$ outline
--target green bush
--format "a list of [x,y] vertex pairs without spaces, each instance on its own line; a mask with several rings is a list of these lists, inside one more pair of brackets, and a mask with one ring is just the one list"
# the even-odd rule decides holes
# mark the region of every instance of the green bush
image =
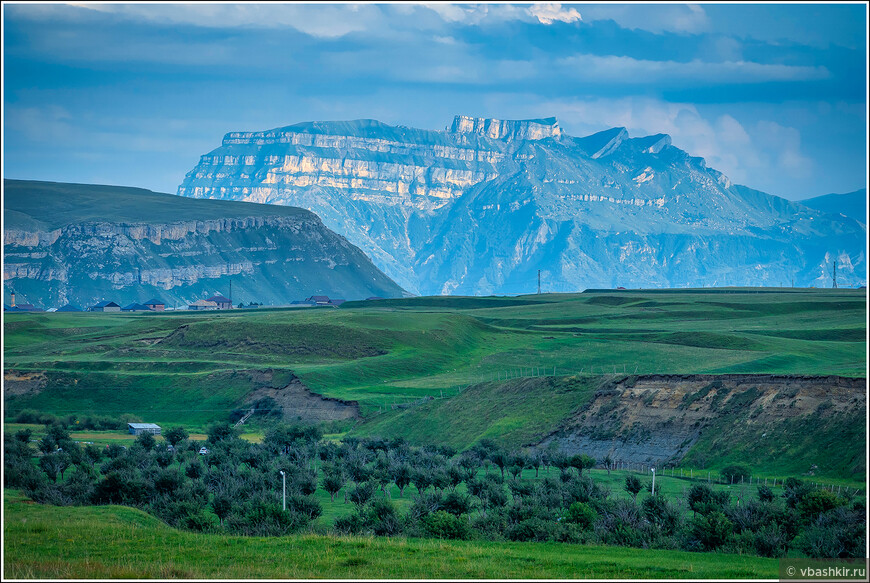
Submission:
[[471,529],[468,523],[465,519],[442,510],[439,510],[426,515],[422,518],[421,522],[426,532],[433,537],[445,539],[469,539]]
[[597,513],[588,503],[578,502],[573,502],[564,515],[564,521],[569,523],[576,524],[583,532],[592,528],[597,518]]
[[733,530],[733,525],[723,513],[719,511],[713,511],[708,514],[695,517],[692,522],[692,534],[706,550],[715,550],[722,546],[728,539]]

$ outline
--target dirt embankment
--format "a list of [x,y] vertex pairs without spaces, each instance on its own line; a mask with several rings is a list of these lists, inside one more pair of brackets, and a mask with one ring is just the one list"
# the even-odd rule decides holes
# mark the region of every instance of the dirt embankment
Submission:
[[284,420],[289,422],[300,421],[313,422],[359,418],[360,414],[358,402],[327,397],[314,393],[297,378],[293,377],[288,384],[279,383],[280,386],[274,386],[272,370],[264,371],[251,371],[252,381],[258,385],[246,398],[246,404],[251,404],[265,397],[270,397],[282,408]]
[[35,395],[42,391],[49,382],[45,374],[40,372],[21,372],[9,369],[4,372],[4,397],[15,396]]
[[866,379],[848,378],[833,376],[819,377],[759,375],[651,375],[624,377],[605,382],[588,405],[564,421],[560,427],[535,445],[542,448],[554,447],[568,454],[585,453],[600,460],[609,455],[614,460],[658,464],[679,461],[706,430],[715,430],[714,425],[726,417],[734,422],[762,427],[793,418],[813,415],[823,417],[845,412],[866,412]]

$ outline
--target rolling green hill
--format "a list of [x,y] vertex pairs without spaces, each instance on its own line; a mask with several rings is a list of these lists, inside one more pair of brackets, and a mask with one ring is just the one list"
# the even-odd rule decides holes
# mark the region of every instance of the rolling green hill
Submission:
[[[148,421],[201,427],[249,404],[258,387],[279,390],[298,379],[313,392],[358,406],[363,419],[353,433],[400,435],[417,442],[440,441],[461,448],[487,437],[513,445],[528,445],[559,429],[572,414],[591,403],[603,380],[666,374],[757,374],[865,377],[866,297],[865,290],[728,290],[636,291],[479,298],[432,297],[347,303],[343,309],[271,309],[205,313],[127,314],[5,314],[4,337],[7,421],[27,408],[64,415],[131,414]],[[802,468],[806,447],[751,453],[760,462],[784,455]],[[689,454],[697,465],[713,464],[705,452],[722,445],[701,438]],[[845,459],[830,474],[851,478],[856,467]],[[812,443],[828,443],[833,426],[823,424],[825,436],[813,434]],[[742,443],[758,439],[752,431],[743,431]]]

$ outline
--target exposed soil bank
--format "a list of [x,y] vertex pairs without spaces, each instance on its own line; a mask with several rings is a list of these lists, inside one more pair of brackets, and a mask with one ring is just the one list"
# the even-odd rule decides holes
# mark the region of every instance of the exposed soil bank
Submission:
[[739,374],[735,375],[657,375],[620,377],[604,382],[588,404],[563,421],[558,428],[533,445],[542,448],[553,447],[568,454],[585,453],[600,460],[607,456],[615,460],[664,464],[679,462],[705,432],[750,429],[760,432],[759,438],[764,440],[766,427],[776,427],[785,422],[812,419],[822,420],[844,414],[866,418],[866,379],[833,376],[819,377]]

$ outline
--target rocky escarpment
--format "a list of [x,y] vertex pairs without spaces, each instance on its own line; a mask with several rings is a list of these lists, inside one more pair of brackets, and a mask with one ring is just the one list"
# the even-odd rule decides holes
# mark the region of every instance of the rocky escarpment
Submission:
[[555,119],[505,120],[459,116],[444,131],[422,130],[367,120],[303,123],[267,131],[227,133],[220,147],[204,155],[179,186],[178,194],[189,197],[239,200],[298,206],[316,212],[326,224],[363,249],[381,269],[409,291],[427,294],[482,294],[527,293],[535,290],[538,269],[546,291],[574,291],[587,288],[752,285],[827,285],[836,261],[840,286],[866,283],[866,226],[848,217],[825,213],[735,184],[700,159],[673,146],[669,136],[662,134],[633,138],[621,127],[578,138],[564,134]]
[[762,441],[780,424],[803,419],[813,419],[820,424],[836,415],[847,414],[860,421],[866,414],[866,379],[853,378],[758,375],[651,375],[638,377],[622,377],[604,384],[586,406],[564,421],[559,428],[537,443],[540,448],[554,448],[570,454],[585,453],[599,460],[608,456],[614,460],[655,465],[678,463],[703,435],[718,434],[725,436],[755,432]]
[[[121,189],[106,194],[106,208],[101,210],[101,197],[77,198],[81,185],[70,185],[69,192],[49,183],[6,181],[5,208],[9,211],[4,232],[4,286],[37,305],[56,308],[70,302],[85,307],[106,299],[122,304],[145,301],[156,296],[169,305],[184,305],[219,292],[228,296],[230,280],[234,302],[283,304],[315,294],[361,299],[375,295],[384,297],[401,295],[401,289],[375,268],[360,250],[325,227],[315,214],[298,209],[234,203],[229,208],[216,201],[221,211],[188,206],[193,201],[175,196],[144,192],[129,193]],[[53,214],[53,206],[75,207],[79,199],[79,210],[70,217]],[[109,209],[108,197],[121,209],[120,198],[133,210],[118,213]],[[127,212],[140,218],[133,221]]]

